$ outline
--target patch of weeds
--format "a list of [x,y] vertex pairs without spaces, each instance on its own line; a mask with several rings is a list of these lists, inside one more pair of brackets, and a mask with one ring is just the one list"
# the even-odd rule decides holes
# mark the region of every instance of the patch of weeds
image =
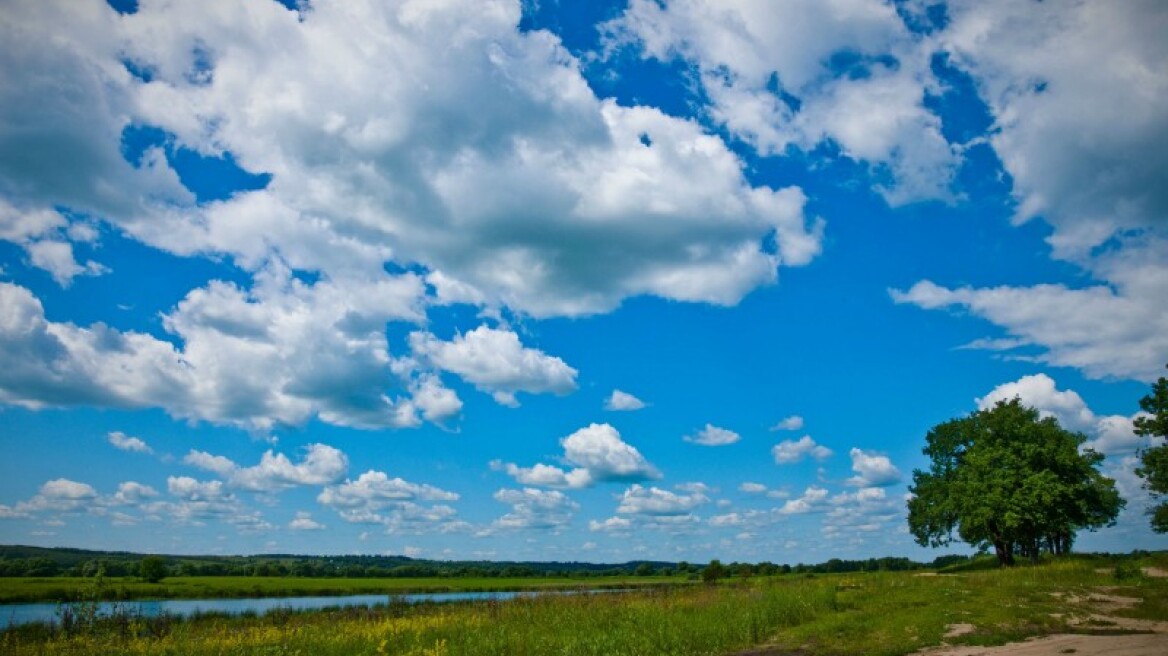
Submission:
[[1138,564],[1130,561],[1121,561],[1115,565],[1112,574],[1114,579],[1118,581],[1129,581],[1142,579],[1144,576]]

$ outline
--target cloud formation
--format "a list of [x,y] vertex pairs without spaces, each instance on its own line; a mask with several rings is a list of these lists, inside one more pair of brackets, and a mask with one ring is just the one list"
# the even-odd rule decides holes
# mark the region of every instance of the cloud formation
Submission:
[[661,474],[636,448],[622,440],[619,431],[610,425],[594,423],[571,434],[559,441],[564,450],[563,460],[576,468],[567,470],[552,465],[538,464],[530,468],[523,468],[511,463],[493,461],[491,465],[493,469],[504,471],[521,484],[563,488],[580,488],[603,482],[638,482],[660,478]]
[[769,431],[796,431],[802,429],[804,425],[804,420],[802,416],[798,415],[791,415],[781,420],[771,427]]
[[316,496],[319,504],[334,509],[344,521],[352,523],[385,525],[389,530],[418,533],[433,531],[453,530],[462,525],[455,518],[456,510],[442,502],[456,502],[461,495],[427,484],[412,483],[399,477],[391,478],[384,472],[369,469],[354,480],[346,480],[340,484],[327,486]]
[[456,374],[482,391],[492,394],[496,401],[507,406],[518,406],[516,392],[567,394],[576,390],[577,370],[569,366],[561,359],[522,345],[517,334],[509,330],[492,328],[483,325],[465,334],[456,335],[451,341],[443,341],[428,333],[420,332],[412,333],[409,338],[412,351],[416,356],[437,368]]
[[999,385],[983,397],[975,399],[980,410],[991,408],[996,402],[1019,398],[1024,405],[1037,409],[1042,417],[1054,417],[1064,429],[1085,434],[1089,438],[1084,445],[1108,456],[1131,454],[1151,444],[1150,438],[1138,436],[1135,432],[1133,421],[1144,413],[1136,413],[1130,416],[1116,415],[1097,415],[1087,405],[1080,395],[1073,390],[1059,390],[1055,381],[1047,375],[1042,373],[1022,377],[1018,380]]
[[849,452],[852,463],[852,470],[856,472],[856,476],[849,478],[846,484],[863,488],[889,486],[901,481],[901,472],[895,467],[887,456],[853,447]]
[[929,66],[929,52],[907,29],[893,6],[878,0],[849,0],[841,2],[802,0],[777,7],[748,1],[684,0],[663,5],[649,0],[633,0],[622,15],[606,25],[610,49],[631,45],[645,57],[665,61],[682,60],[696,69],[711,119],[764,155],[779,156],[791,149],[810,151],[824,143],[836,144],[844,156],[871,167],[879,190],[890,203],[899,204],[924,199],[952,199],[950,186],[960,161],[958,151],[942,136],[940,119],[925,106],[926,94],[934,83]]
[[741,436],[737,433],[733,431],[715,426],[711,424],[706,424],[706,426],[695,434],[682,437],[687,442],[707,446],[723,446],[736,443],[741,440]]
[[496,520],[492,526],[498,529],[558,529],[566,527],[579,505],[558,490],[542,490],[531,488],[525,488],[521,490],[511,489],[500,489],[494,495],[494,500],[511,506],[511,511]]
[[832,450],[815,442],[808,434],[797,440],[784,440],[772,447],[772,454],[777,464],[790,464],[799,462],[808,456],[819,461],[825,460],[833,454]]
[[611,411],[633,411],[645,408],[646,404],[641,400],[631,394],[622,391],[618,389],[614,389],[610,396],[605,402],[605,409]]
[[107,438],[109,443],[116,448],[120,450],[143,453],[152,453],[152,449],[140,438],[129,436],[119,431],[113,431],[108,434]]

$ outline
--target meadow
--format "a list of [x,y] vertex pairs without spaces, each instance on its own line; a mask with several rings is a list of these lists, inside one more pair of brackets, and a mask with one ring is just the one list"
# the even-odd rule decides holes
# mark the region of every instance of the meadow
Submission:
[[[666,655],[767,654],[847,654],[898,655],[941,643],[991,645],[1057,632],[1120,632],[1120,628],[1090,617],[1093,609],[1083,603],[1099,590],[1140,599],[1142,603],[1125,613],[1138,617],[1168,620],[1168,580],[1145,576],[1131,563],[1111,564],[1088,558],[1068,558],[1036,566],[933,573],[881,572],[829,575],[790,575],[727,580],[715,585],[673,586],[603,595],[541,596],[512,601],[410,606],[393,603],[381,608],[276,613],[263,616],[207,616],[190,619],[121,617],[75,626],[70,632],[38,625],[10,629],[0,636],[0,652],[17,656],[29,654],[269,654],[520,655]],[[956,623],[969,626],[966,634],[946,639],[945,633]]]

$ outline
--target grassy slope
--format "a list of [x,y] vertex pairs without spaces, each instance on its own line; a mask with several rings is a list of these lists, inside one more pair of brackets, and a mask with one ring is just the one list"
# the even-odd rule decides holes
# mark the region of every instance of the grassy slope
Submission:
[[[107,578],[98,596],[104,599],[219,598],[306,596],[314,595],[389,594],[413,592],[445,592],[595,588],[629,588],[648,585],[653,586],[687,582],[684,577],[604,577],[584,579],[560,578],[366,578],[357,579],[275,577],[169,577],[156,584],[145,583],[135,578]],[[95,591],[93,579],[68,577],[28,578],[0,578],[0,603],[77,600],[92,597]]]
[[187,622],[147,622],[136,620],[69,637],[32,628],[0,634],[0,652],[17,655],[38,653],[133,654],[397,654],[409,656],[535,654],[594,655],[727,654],[763,643],[782,653],[898,655],[940,643],[948,624],[967,623],[977,627],[972,634],[948,640],[957,644],[997,644],[1057,631],[1085,631],[1067,624],[1072,616],[1085,616],[1089,610],[1070,601],[1102,586],[1119,586],[1111,592],[1146,600],[1133,614],[1163,619],[1168,610],[1168,580],[1137,577],[1118,580],[1095,560],[1068,560],[1036,567],[968,572],[949,576],[920,576],[909,573],[880,573],[802,577],[757,578],[729,585],[677,587],[625,594],[538,598],[513,602],[392,608],[375,611],[343,611],[279,614],[262,618],[205,618]]

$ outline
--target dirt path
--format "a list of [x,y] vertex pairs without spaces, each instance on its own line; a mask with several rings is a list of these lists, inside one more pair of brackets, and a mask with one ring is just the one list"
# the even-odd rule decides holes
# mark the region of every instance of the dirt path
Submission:
[[930,656],[996,656],[1000,655],[1023,656],[1063,656],[1070,653],[1079,656],[1163,656],[1168,653],[1168,633],[1105,636],[1093,635],[1058,634],[997,647],[949,647],[917,653]]
[[[1070,601],[1083,604],[1094,611],[1076,623],[1108,628],[1147,632],[1128,635],[1099,635],[1057,634],[996,647],[958,646],[942,646],[917,652],[916,656],[1062,656],[1068,654],[1083,656],[1165,656],[1168,652],[1168,622],[1134,619],[1115,616],[1109,613],[1141,603],[1139,599],[1112,595],[1108,589],[1091,595],[1085,599],[1074,599]],[[969,632],[969,625],[954,625],[946,638]]]

